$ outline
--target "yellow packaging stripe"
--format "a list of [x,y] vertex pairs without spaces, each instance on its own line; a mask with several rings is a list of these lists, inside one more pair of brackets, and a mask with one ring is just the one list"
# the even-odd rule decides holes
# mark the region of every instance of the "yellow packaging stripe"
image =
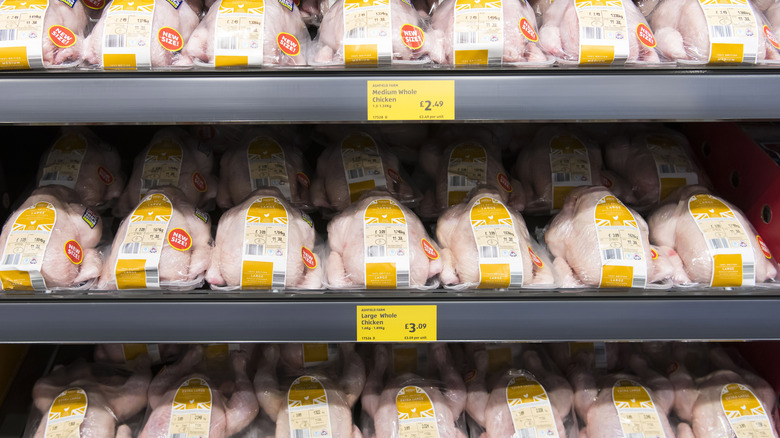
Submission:
[[119,259],[115,269],[117,288],[120,289],[143,289],[147,287],[146,280],[146,271],[145,269],[146,261],[141,259]]

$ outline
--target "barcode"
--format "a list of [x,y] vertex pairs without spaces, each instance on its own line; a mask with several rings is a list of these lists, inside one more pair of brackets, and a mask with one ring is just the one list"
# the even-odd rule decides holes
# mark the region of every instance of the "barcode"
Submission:
[[350,39],[353,38],[366,38],[366,28],[364,27],[359,27],[351,30],[346,33],[346,38]]
[[385,246],[380,245],[378,246],[369,246],[367,249],[368,253],[368,257],[381,257],[385,256],[385,250],[386,250]]
[[140,242],[135,242],[133,243],[127,243],[123,245],[122,249],[122,253],[125,254],[138,254],[140,251]]
[[522,286],[523,279],[523,275],[522,272],[516,272],[514,273],[510,273],[510,286]]
[[259,179],[254,179],[254,182],[255,188],[266,187],[270,186],[270,178],[257,178]]
[[665,164],[661,164],[659,165],[658,166],[659,172],[667,174],[671,173],[675,173],[675,167],[670,165]]
[[643,438],[645,437],[644,433],[628,433],[627,435],[626,433],[626,438]]
[[147,286],[148,287],[158,287],[159,285],[159,273],[156,267],[155,269],[146,270]]
[[408,286],[410,281],[409,272],[407,271],[398,271],[396,277],[396,285],[402,287]]
[[0,41],[6,41],[15,40],[16,38],[16,29],[2,29],[4,30],[0,30]]
[[113,48],[116,47],[125,47],[126,45],[125,39],[125,35],[107,35],[106,37],[105,46]]
[[245,253],[245,255],[249,255],[254,256],[263,255],[264,251],[264,245],[254,244],[246,244]]
[[218,49],[229,50],[234,50],[238,49],[238,37],[234,36],[229,36],[223,37],[218,38],[217,45]]
[[585,39],[603,39],[603,29],[599,27],[584,27],[583,29],[584,31]]
[[356,169],[352,169],[348,171],[349,177],[350,179],[354,179],[363,177],[364,175],[364,170],[363,168],[360,168]]
[[7,255],[3,263],[5,265],[18,265],[21,259],[21,254],[9,254],[11,255]]
[[603,251],[604,259],[609,260],[623,260],[622,249],[608,249]]
[[466,176],[458,175],[454,175],[450,177],[450,186],[457,187],[459,187],[468,186],[469,180]]
[[724,238],[718,238],[714,239],[710,239],[709,241],[711,246],[715,249],[720,249],[729,248],[729,243],[728,239]]
[[159,184],[159,180],[151,180],[143,179],[142,182],[142,189],[149,189],[158,185]]
[[729,38],[733,36],[733,27],[728,25],[724,26],[710,26],[710,33],[712,37],[721,38]]
[[755,277],[755,267],[753,263],[744,263],[743,266],[743,279],[754,279]]
[[480,257],[485,258],[494,258],[498,257],[498,247],[494,246],[481,246],[479,247],[480,253]]
[[520,429],[516,431],[512,438],[536,438],[537,436],[536,429],[532,428],[523,428],[525,429]]
[[553,181],[556,182],[570,182],[571,180],[571,174],[569,173],[553,173]]
[[285,285],[286,279],[286,273],[283,271],[274,271],[273,274],[272,278],[272,282],[273,286],[278,287],[282,287],[282,289]]
[[188,438],[187,435],[187,433],[175,433],[170,435],[170,438]]
[[45,173],[42,178],[42,181],[56,181],[58,176],[58,172],[48,172],[50,173]]
[[456,32],[456,44],[473,44],[477,43],[478,38],[477,37],[477,32]]

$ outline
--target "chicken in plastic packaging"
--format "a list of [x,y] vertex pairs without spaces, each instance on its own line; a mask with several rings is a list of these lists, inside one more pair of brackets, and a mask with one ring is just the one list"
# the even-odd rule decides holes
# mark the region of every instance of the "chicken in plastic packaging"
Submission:
[[310,217],[290,205],[276,188],[267,188],[254,191],[241,203],[224,213],[220,219],[211,260],[206,279],[214,290],[235,290],[318,289],[322,287],[323,269],[319,255],[314,252],[318,250],[317,236]]
[[[315,366],[298,369],[278,366],[285,348],[298,349],[302,344],[282,345],[267,344],[262,347],[262,359],[254,380],[256,395],[262,409],[276,425],[274,437],[279,438],[306,436],[327,436],[335,438],[360,438],[361,434],[354,422],[352,408],[362,392],[366,378],[364,365],[353,344],[345,343],[337,346],[339,359],[335,361],[327,361],[327,353],[324,354],[325,361]],[[309,352],[317,356],[317,351]]]
[[307,64],[306,56],[310,43],[310,38],[295,0],[286,0],[265,2],[261,0],[246,1],[230,0],[217,0],[191,35],[182,52],[183,63],[192,63],[201,67],[245,67],[299,66]]
[[640,215],[628,207],[604,186],[579,187],[570,192],[560,213],[554,217],[545,233],[545,240],[550,252],[554,257],[553,266],[561,280],[562,287],[643,288],[665,288],[671,286],[668,280],[679,273],[679,264],[671,260],[676,254],[660,251],[650,245],[648,225]]
[[530,235],[522,216],[502,201],[498,190],[490,187],[475,189],[470,198],[451,208],[439,217],[436,228],[436,236],[441,249],[443,268],[440,278],[445,287],[460,289],[472,289],[477,288],[502,289],[526,287],[555,288],[554,272],[548,257]]
[[33,407],[23,438],[39,438],[56,436],[79,437],[107,437],[130,438],[132,429],[127,423],[143,411],[147,404],[147,392],[152,377],[148,357],[141,357],[134,365],[132,371],[123,370],[104,365],[90,364],[81,359],[66,366],[56,365],[50,374],[39,379],[32,389]]
[[207,436],[211,438],[227,438],[235,435],[246,429],[259,413],[259,406],[248,374],[248,364],[252,352],[241,349],[231,351],[225,364],[219,367],[207,367],[206,346],[196,345],[190,348],[180,361],[163,369],[152,381],[149,387],[149,401],[145,423],[139,436],[141,438],[167,438],[177,436]]
[[108,259],[105,263],[96,290],[139,289],[191,290],[201,286],[210,262],[212,247],[210,216],[194,207],[177,187],[167,186],[149,191],[129,216],[122,221],[115,236]]
[[443,266],[438,245],[429,237],[423,224],[417,216],[386,192],[377,191],[368,193],[355,204],[332,219],[327,226],[329,252],[326,265],[326,285],[333,289],[434,289],[440,284],[436,277],[442,270]]
[[49,149],[43,154],[37,177],[37,183],[39,187],[50,185],[61,185],[75,190],[85,204],[97,210],[103,210],[111,206],[119,197],[124,189],[125,181],[121,166],[121,161],[118,151],[110,145],[100,139],[88,129],[80,127],[68,127],[62,129],[59,137]]
[[187,200],[199,208],[209,211],[213,208],[218,189],[217,179],[212,173],[214,165],[213,156],[210,150],[199,147],[199,142],[180,128],[158,130],[147,147],[136,157],[130,179],[126,187],[113,211],[114,216],[125,217],[152,188],[171,185],[180,188]]
[[535,14],[526,0],[502,0],[485,3],[469,0],[444,0],[435,7],[431,20],[430,40],[439,44],[430,50],[429,55],[436,64],[463,66],[519,66],[536,67],[553,65],[554,59],[541,49]]
[[99,344],[95,346],[94,359],[96,363],[108,364],[118,366],[132,367],[139,358],[146,357],[150,361],[152,365],[157,365],[171,362],[178,358],[182,350],[181,345],[177,344]]
[[200,21],[199,16],[203,6],[199,0],[113,0],[104,7],[101,17],[86,40],[84,58],[87,65],[99,68],[124,70],[177,69],[189,67],[191,63],[182,55],[182,51]]
[[67,187],[54,185],[36,189],[7,220],[0,235],[2,254],[0,261],[0,289],[7,291],[12,290],[80,290],[90,288],[99,276],[103,263],[103,257],[99,249],[103,228],[99,215],[83,205],[77,193]]
[[346,66],[364,65],[417,64],[429,62],[429,53],[437,48],[438,41],[426,33],[426,25],[409,0],[375,0],[370,2],[357,0],[337,0],[324,16],[313,45],[311,59],[313,65],[333,65]]
[[222,154],[232,148],[239,146],[245,134],[245,127],[240,125],[230,125],[222,124],[220,125],[197,125],[188,127],[188,132],[197,138],[200,150],[211,151],[216,154]]
[[[777,35],[780,35],[780,1],[773,1],[768,3],[771,5],[764,11],[766,18],[771,29],[772,35],[777,41]],[[773,41],[769,41],[770,43],[774,45]]]
[[[421,173],[428,177],[435,179],[445,158],[445,150],[455,144],[464,142],[464,139],[477,143],[486,149],[486,154],[495,157],[500,157],[502,153],[513,148],[512,133],[514,125],[504,124],[496,124],[492,125],[484,123],[478,124],[458,124],[454,125],[446,124],[431,127],[429,136],[423,143],[419,149],[419,153],[414,162],[417,166],[414,177]],[[510,127],[510,133],[505,132]]]
[[371,125],[331,124],[316,125],[316,129],[311,139],[325,147],[340,141],[348,134],[353,131],[362,131],[368,134],[379,143],[388,146],[393,154],[397,156],[403,164],[414,165],[419,162],[418,158],[419,152],[428,139],[432,127],[427,124],[375,124]]
[[605,370],[614,370],[621,366],[620,355],[618,344],[605,342],[558,342],[546,344],[546,349],[549,356],[560,370],[567,371],[570,367],[574,365],[580,352],[585,351],[592,362],[587,364],[591,368],[595,368]]
[[700,285],[714,287],[734,287],[764,285],[777,285],[778,266],[767,246],[744,215],[738,208],[721,198],[712,194],[704,186],[690,186],[679,189],[668,198],[667,202],[654,211],[648,220],[650,227],[650,241],[664,250],[668,249],[679,254],[683,270],[677,270],[673,280],[676,285]]
[[307,25],[312,26],[319,27],[322,21],[323,17],[328,11],[335,1],[336,0],[301,0],[298,6],[299,6],[302,19]]

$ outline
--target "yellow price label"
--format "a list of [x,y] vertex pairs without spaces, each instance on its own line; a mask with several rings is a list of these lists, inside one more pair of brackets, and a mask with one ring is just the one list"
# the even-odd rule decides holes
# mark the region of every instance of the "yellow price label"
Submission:
[[437,340],[437,305],[395,305],[393,306],[357,306],[357,342],[424,342]]
[[367,120],[372,121],[439,120],[454,120],[455,109],[454,87],[454,80],[393,81],[376,81],[368,80],[367,85]]

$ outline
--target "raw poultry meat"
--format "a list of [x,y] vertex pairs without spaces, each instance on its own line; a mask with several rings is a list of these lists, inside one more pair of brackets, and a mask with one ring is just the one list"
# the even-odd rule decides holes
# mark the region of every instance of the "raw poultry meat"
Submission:
[[96,363],[102,363],[118,365],[126,364],[134,362],[138,357],[147,356],[153,365],[168,362],[177,357],[181,351],[181,346],[178,344],[99,344],[95,346],[94,359]]
[[[438,220],[436,230],[437,240],[441,246],[441,255],[444,266],[440,277],[444,285],[461,285],[471,287],[503,287],[536,284],[554,284],[554,279],[549,263],[545,263],[532,248],[537,246],[530,236],[523,217],[502,202],[498,189],[484,188],[477,191],[468,203],[461,203],[447,210]],[[496,273],[487,271],[483,274],[483,264],[490,266],[504,265],[507,269],[504,275],[490,277]],[[511,284],[510,278],[521,274],[521,284]],[[493,238],[490,233],[496,234]]]
[[[109,258],[105,264],[97,288],[103,290],[121,288],[162,288],[186,290],[201,286],[203,277],[209,265],[211,254],[211,234],[209,216],[197,210],[176,187],[167,186],[149,191],[132,214],[123,220],[116,234]],[[143,221],[143,217],[156,217],[153,221]],[[120,273],[121,284],[117,285],[117,272]],[[137,264],[140,259],[146,263]]]
[[425,175],[435,179],[439,171],[442,161],[446,160],[444,153],[446,149],[467,139],[484,147],[488,155],[495,157],[500,157],[503,150],[511,148],[511,142],[505,137],[512,137],[506,134],[504,124],[489,125],[481,123],[479,124],[457,125],[447,125],[435,126],[431,128],[429,138],[422,143],[415,161],[418,170],[423,171]]
[[213,158],[212,153],[200,149],[196,140],[181,129],[164,129],[157,132],[144,150],[136,157],[131,177],[113,212],[116,217],[124,217],[137,205],[140,200],[151,188],[168,185],[178,187],[183,193],[188,201],[203,209],[210,209],[216,196],[218,185],[216,177],[212,176]]
[[[47,186],[35,190],[7,220],[0,235],[0,243],[3,249],[0,276],[2,280],[2,289],[45,290],[66,288],[70,289],[87,288],[99,276],[102,265],[102,257],[97,248],[101,239],[103,226],[97,213],[84,207],[76,192],[63,186]],[[47,243],[40,247],[38,239],[47,239]]]
[[[229,369],[216,370],[205,372],[199,369],[204,357],[204,346],[193,346],[179,363],[168,367],[155,378],[149,388],[149,406],[151,412],[139,438],[166,438],[175,435],[174,428],[180,433],[186,433],[188,429],[191,435],[201,435],[213,438],[227,438],[242,431],[252,422],[259,412],[258,402],[252,389],[252,384],[247,374],[248,352],[240,350],[230,352]],[[192,418],[189,423],[173,422],[171,417],[174,410],[186,417]],[[198,416],[205,416],[208,420],[198,423],[193,419]],[[189,396],[196,399],[189,402]],[[201,415],[185,415],[188,413]]]
[[329,124],[317,125],[313,138],[326,147],[340,141],[348,134],[353,131],[364,131],[378,142],[389,147],[392,152],[400,159],[402,163],[411,165],[422,164],[418,158],[418,152],[427,141],[431,128],[426,124],[377,124],[371,125]]
[[[316,235],[312,222],[284,199],[276,188],[257,189],[240,204],[224,213],[220,219],[210,266],[205,279],[213,286],[247,289],[289,288],[314,289],[322,286],[322,268],[318,258],[313,252]],[[266,265],[269,261],[272,265],[268,268],[259,268],[257,263]]]
[[[215,47],[220,38],[235,39],[236,46],[242,52],[224,52],[225,55],[245,56],[249,53],[255,52],[254,59],[249,65],[256,66],[285,66],[306,65],[306,52],[310,39],[299,8],[293,6],[289,9],[281,2],[264,2],[262,35],[251,33],[246,29],[242,32],[218,33],[218,15],[234,8],[244,6],[231,4],[227,7],[223,7],[222,0],[217,0],[191,35],[183,50],[183,64],[199,61],[206,64],[215,65]],[[278,42],[278,36],[283,33],[294,36],[298,43],[297,50],[283,49]]]
[[[706,188],[701,186],[690,186],[679,190],[651,215],[648,221],[650,226],[650,239],[653,244],[674,249],[679,254],[684,270],[673,278],[677,284],[695,283],[716,286],[736,286],[773,281],[777,275],[777,267],[769,251],[741,211],[731,204],[710,194]],[[738,261],[732,260],[736,256]]]
[[777,35],[780,35],[780,2],[774,0],[769,7],[764,12],[774,37],[777,38]]
[[[583,350],[587,352],[588,368],[595,368],[599,362],[599,367],[608,370],[614,370],[619,366],[620,362],[618,345],[614,343],[600,343],[597,347],[597,343],[565,342],[547,343],[547,352],[560,370],[568,370],[578,360],[578,355]],[[600,357],[596,358],[597,350]]]
[[[152,377],[148,357],[141,357],[134,365],[132,374],[93,364],[79,360],[67,366],[56,366],[51,374],[38,380],[33,387],[32,395],[35,409],[44,416],[39,422],[27,428],[26,438],[44,438],[47,430],[47,422],[61,418],[71,418],[77,422],[79,415],[75,412],[83,412],[82,420],[72,436],[81,437],[130,437],[128,426],[118,426],[143,410],[147,403],[147,390]],[[57,399],[67,407],[64,413],[48,413]],[[86,410],[79,409],[79,400],[86,405]],[[66,415],[70,408],[74,408],[71,415]],[[59,426],[60,430],[66,426],[60,421]],[[69,405],[65,400],[72,400]]]
[[[330,250],[327,262],[327,283],[335,288],[366,287],[368,279],[368,287],[401,288],[424,288],[430,279],[441,272],[442,264],[436,244],[429,238],[421,221],[413,213],[390,196],[382,192],[371,192],[357,203],[331,220],[328,226],[328,243]],[[385,231],[397,238],[389,242],[383,238]],[[370,264],[370,271],[366,276],[366,264]],[[393,272],[385,271],[390,264]]]
[[[181,57],[181,50],[187,43],[191,35],[200,22],[199,17],[203,4],[198,0],[181,0],[178,8],[173,6],[176,2],[170,2],[166,0],[154,0],[153,15],[150,32],[152,42],[139,38],[138,47],[132,47],[130,37],[126,42],[128,52],[133,53],[148,50],[151,67],[168,67],[178,65],[188,65],[187,60]],[[105,43],[104,36],[107,18],[113,2],[104,7],[102,15],[85,42],[85,61],[90,65],[104,67],[103,51]],[[163,27],[178,33],[180,40],[174,36],[175,44],[179,49],[175,50],[163,46],[158,35]],[[138,64],[138,68],[143,68],[142,64]],[[118,31],[127,31],[122,28]],[[147,58],[141,55],[140,59]]]
[[[86,9],[80,0],[75,0],[72,7],[65,1],[49,0],[43,25],[43,30],[46,36],[42,40],[42,50],[44,66],[49,68],[61,65],[73,65],[81,62],[85,43],[86,29],[88,22]],[[65,27],[75,36],[75,41],[63,43],[60,39],[55,43],[50,33],[52,26]],[[66,45],[68,47],[59,47]]]
[[[553,4],[544,8],[544,14],[539,32],[540,43],[543,49],[560,60],[568,62],[594,62],[601,63],[605,62],[611,64],[614,60],[597,57],[593,61],[582,59],[580,39],[582,30],[574,0],[556,1],[545,0]],[[654,47],[658,34],[654,38],[645,18],[632,1],[622,1],[623,9],[625,16],[625,32],[628,32],[628,53],[623,53],[625,62],[630,63],[638,62],[651,63],[660,63],[659,56]],[[623,40],[618,30],[617,42]],[[617,46],[614,50],[614,55],[619,55]],[[602,32],[604,28],[597,27]]]
[[[304,370],[299,370],[301,374],[279,375],[277,367],[280,355],[280,345],[267,345],[262,348],[263,357],[254,380],[254,385],[257,398],[262,409],[276,424],[276,438],[289,438],[296,432],[296,436],[308,436],[302,431],[310,432],[309,425],[301,423],[296,419],[308,415],[310,419],[330,426],[324,428],[328,433],[319,436],[330,436],[336,438],[361,438],[361,433],[354,424],[351,410],[361,393],[365,383],[365,368],[361,358],[354,350],[354,344],[340,344],[340,368],[336,366],[316,367]],[[323,410],[327,413],[316,417],[315,409]]]
[[332,0],[301,0],[300,3],[299,8],[302,18],[306,24],[319,27],[323,17],[328,11],[332,3]]
[[[495,36],[492,37],[502,39],[497,56],[500,54],[500,63],[525,63],[538,64],[547,62],[547,57],[540,47],[538,41],[536,17],[532,9],[525,0],[503,0],[501,9],[503,26],[501,37]],[[488,23],[466,23],[467,28],[456,27],[456,6],[457,0],[445,0],[436,6],[431,21],[430,41],[438,42],[438,46],[432,46],[429,50],[429,55],[434,62],[441,64],[470,64],[474,60],[461,61],[457,52],[458,50],[469,51],[471,47],[460,48],[456,43],[456,34],[471,32],[479,25],[483,26]],[[488,35],[482,35],[483,39],[477,42],[489,44]],[[488,55],[478,63],[486,64],[489,60]]]
[[75,190],[84,204],[99,209],[107,207],[121,195],[125,183],[118,151],[100,139],[88,129],[79,127],[62,128],[60,136],[44,154],[38,171],[37,180],[39,186],[53,185],[62,185]]

